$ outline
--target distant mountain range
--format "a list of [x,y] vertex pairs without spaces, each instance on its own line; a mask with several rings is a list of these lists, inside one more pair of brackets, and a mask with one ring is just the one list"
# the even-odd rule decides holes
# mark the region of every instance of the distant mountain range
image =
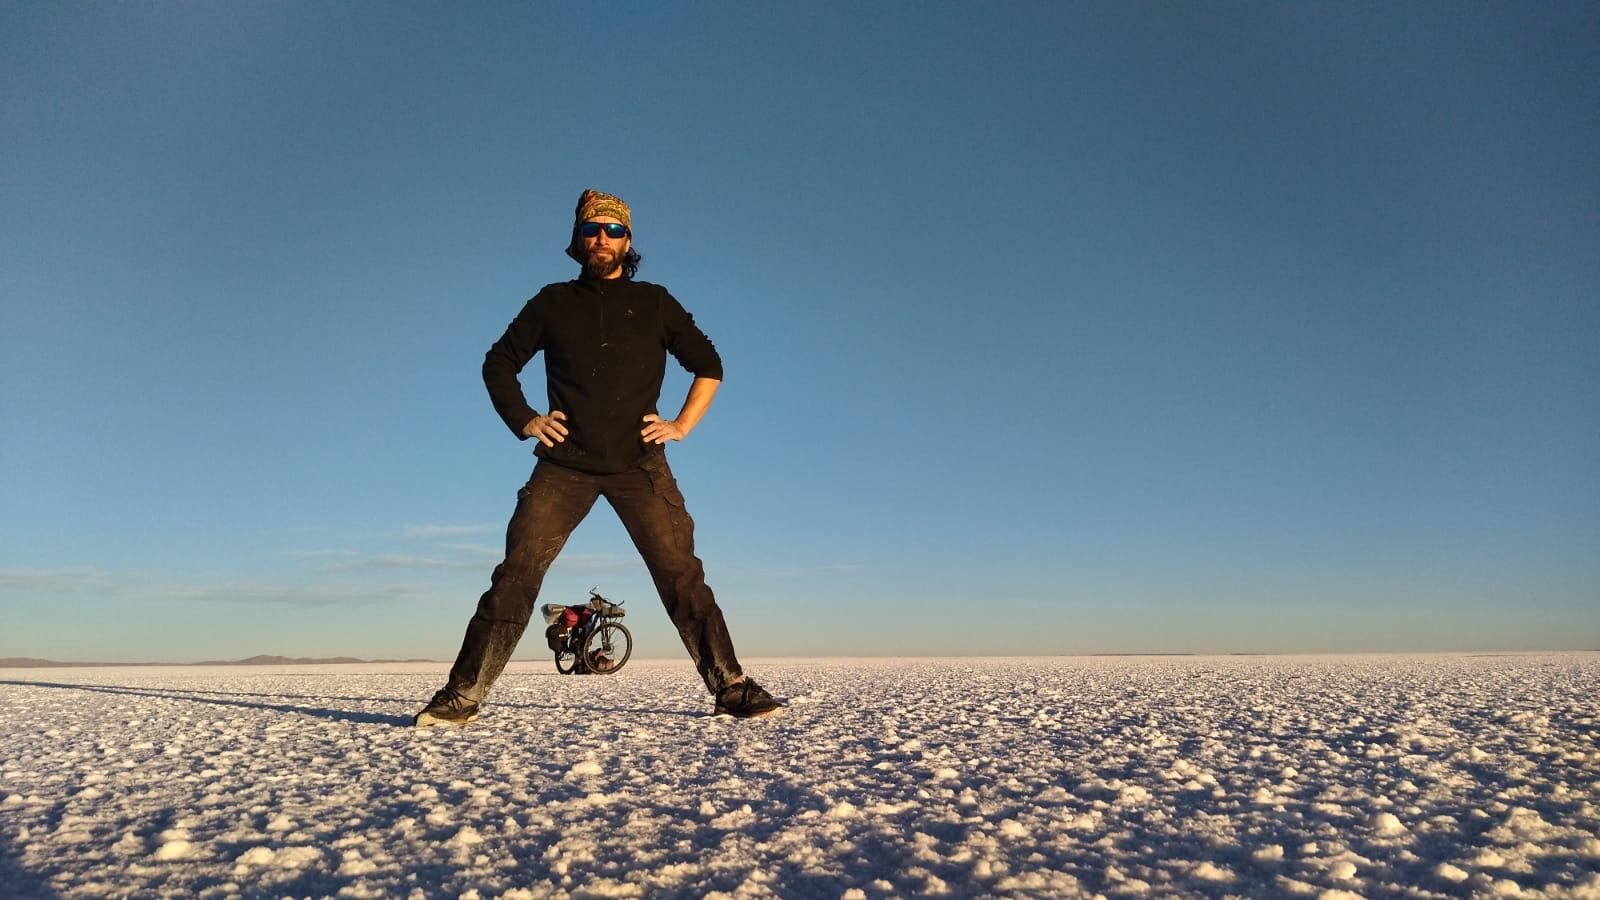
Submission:
[[0,668],[49,668],[82,667],[143,666],[162,665],[212,666],[341,664],[362,663],[413,663],[438,661],[423,659],[389,659],[369,660],[351,657],[311,658],[294,658],[276,655],[257,655],[249,658],[237,660],[214,660],[189,663],[107,662],[66,662],[25,657],[0,658]]

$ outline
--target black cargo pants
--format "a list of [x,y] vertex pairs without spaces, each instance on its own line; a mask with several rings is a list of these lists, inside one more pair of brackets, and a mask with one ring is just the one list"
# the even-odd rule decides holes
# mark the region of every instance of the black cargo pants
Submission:
[[668,614],[709,690],[714,694],[742,674],[722,614],[705,580],[702,562],[694,554],[693,523],[664,454],[656,454],[634,469],[614,474],[590,474],[542,460],[519,493],[517,506],[508,526],[505,559],[493,572],[489,589],[481,597],[446,686],[474,702],[482,701],[510,658],[531,617],[544,576],[572,532],[602,495],[617,513],[643,559]]

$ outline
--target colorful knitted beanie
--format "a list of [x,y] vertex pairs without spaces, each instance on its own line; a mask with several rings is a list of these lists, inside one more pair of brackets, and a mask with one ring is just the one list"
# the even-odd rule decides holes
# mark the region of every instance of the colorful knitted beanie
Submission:
[[619,197],[588,188],[581,193],[575,212],[575,224],[583,222],[596,216],[606,216],[616,218],[631,230],[630,209]]

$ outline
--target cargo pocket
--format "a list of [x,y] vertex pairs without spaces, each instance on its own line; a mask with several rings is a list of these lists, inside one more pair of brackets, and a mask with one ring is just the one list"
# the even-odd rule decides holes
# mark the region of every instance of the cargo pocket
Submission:
[[689,554],[693,553],[693,522],[687,512],[684,498],[663,455],[647,459],[641,466],[649,478],[653,495],[659,498],[664,502],[673,537],[674,545],[679,552]]

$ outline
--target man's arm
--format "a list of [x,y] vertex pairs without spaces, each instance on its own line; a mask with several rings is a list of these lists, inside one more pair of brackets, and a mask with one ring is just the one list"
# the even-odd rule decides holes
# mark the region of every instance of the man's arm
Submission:
[[647,425],[640,434],[646,443],[663,444],[669,440],[682,441],[704,416],[721,384],[721,380],[707,377],[696,377],[692,383],[682,408],[674,420],[664,420],[656,415],[646,415],[643,420]]
[[525,305],[501,337],[487,352],[482,369],[483,378],[494,408],[510,430],[521,439],[536,436],[526,430],[539,416],[527,402],[517,376],[527,363],[542,348],[543,328],[537,296]]
[[654,414],[643,417],[646,427],[640,432],[645,443],[663,444],[669,440],[682,441],[699,422],[709,407],[723,377],[722,361],[713,344],[694,322],[693,318],[671,294],[662,287],[662,317],[666,348],[684,368],[695,376],[683,406],[676,419],[667,421]]

